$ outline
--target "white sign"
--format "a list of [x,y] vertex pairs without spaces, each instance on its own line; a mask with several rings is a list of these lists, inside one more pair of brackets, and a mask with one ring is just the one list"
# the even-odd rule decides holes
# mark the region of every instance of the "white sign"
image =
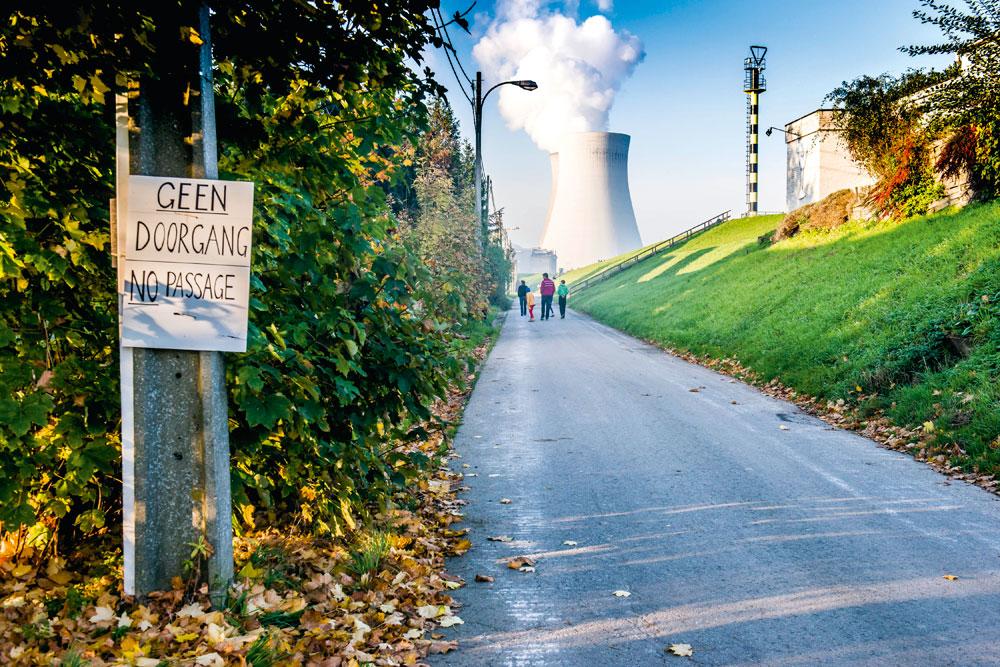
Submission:
[[122,344],[128,347],[245,352],[248,316],[253,196],[253,182],[245,182],[130,175],[125,235],[125,260],[119,286],[122,297]]

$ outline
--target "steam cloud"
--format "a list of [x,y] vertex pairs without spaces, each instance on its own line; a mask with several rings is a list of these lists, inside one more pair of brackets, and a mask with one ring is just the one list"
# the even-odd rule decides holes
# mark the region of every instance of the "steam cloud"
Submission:
[[[535,92],[525,92],[508,85],[498,90],[500,112],[512,129],[524,129],[539,147],[550,152],[557,152],[562,136],[571,132],[607,130],[609,114],[619,89],[645,55],[641,41],[626,31],[616,32],[608,19],[601,15],[592,16],[580,23],[573,17],[546,9],[540,0],[499,0],[497,7],[497,16],[472,51],[489,85],[511,79],[533,79],[540,85]],[[613,0],[596,0],[600,11],[609,11]]]

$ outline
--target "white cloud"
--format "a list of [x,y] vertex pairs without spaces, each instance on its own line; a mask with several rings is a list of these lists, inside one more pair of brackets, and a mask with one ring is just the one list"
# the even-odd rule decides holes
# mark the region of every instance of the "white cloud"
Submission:
[[[532,93],[508,85],[499,90],[499,109],[511,129],[524,129],[539,147],[550,152],[557,150],[562,136],[566,133],[607,129],[609,114],[619,89],[645,55],[642,44],[637,37],[625,31],[617,32],[605,16],[596,15],[579,22],[575,17],[546,10],[538,0],[501,0],[497,7],[497,17],[472,51],[489,83],[512,79],[533,79],[540,87]],[[611,0],[599,0],[599,4],[611,6]]]

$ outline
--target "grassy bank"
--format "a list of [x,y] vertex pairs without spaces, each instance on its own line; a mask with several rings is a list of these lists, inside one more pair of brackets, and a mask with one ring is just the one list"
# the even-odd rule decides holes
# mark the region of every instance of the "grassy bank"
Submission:
[[1000,204],[995,203],[898,222],[868,223],[854,222],[829,232],[808,232],[766,247],[757,238],[775,228],[780,216],[734,220],[579,294],[573,306],[634,335],[695,354],[735,358],[767,380],[775,377],[788,387],[822,398],[852,402],[866,415],[881,410],[897,424],[919,426],[932,435],[929,454],[939,453],[966,469],[1000,473],[1000,218]]

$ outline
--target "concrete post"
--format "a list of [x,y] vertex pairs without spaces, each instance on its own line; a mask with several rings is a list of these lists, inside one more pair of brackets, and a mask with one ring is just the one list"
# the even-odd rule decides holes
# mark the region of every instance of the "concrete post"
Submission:
[[[204,538],[214,553],[201,577],[209,579],[215,602],[222,599],[233,572],[227,410],[222,354],[218,353],[134,348],[133,353],[135,466],[135,593],[139,596],[170,587],[172,577],[183,576],[194,546]],[[143,175],[192,177],[215,174],[214,107],[211,92],[210,47],[205,29],[202,48],[179,39],[181,26],[207,26],[207,11],[180,17],[175,6],[164,10],[157,18],[155,75],[140,80],[138,140],[133,143],[132,172]],[[191,92],[203,90],[199,105],[192,105]],[[201,67],[207,53],[208,67]]]

